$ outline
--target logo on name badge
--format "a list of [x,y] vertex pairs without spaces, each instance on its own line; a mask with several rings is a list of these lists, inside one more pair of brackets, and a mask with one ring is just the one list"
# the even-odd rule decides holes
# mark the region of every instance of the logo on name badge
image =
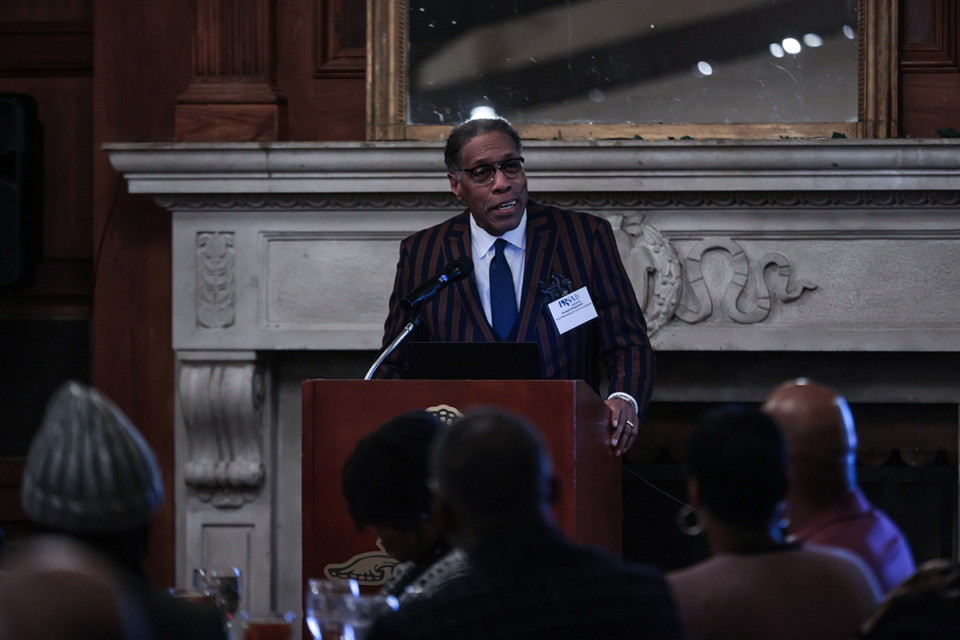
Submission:
[[580,289],[562,297],[548,305],[558,330],[562,334],[585,323],[598,317],[597,313],[587,288],[585,286]]

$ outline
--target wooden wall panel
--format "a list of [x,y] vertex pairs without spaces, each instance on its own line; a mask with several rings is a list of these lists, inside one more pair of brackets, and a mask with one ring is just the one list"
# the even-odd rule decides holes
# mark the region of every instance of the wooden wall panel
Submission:
[[32,314],[44,317],[66,315],[86,315],[92,296],[91,265],[92,172],[89,157],[93,139],[90,124],[92,117],[92,81],[91,77],[75,76],[52,77],[0,77],[0,90],[31,95],[37,100],[39,116],[44,128],[43,259],[38,269],[36,283],[13,298],[4,299],[0,307],[10,313],[16,308],[21,315],[26,307]]
[[904,137],[925,138],[939,138],[938,130],[948,128],[960,131],[960,74],[904,73],[901,79],[901,89],[903,97],[902,114],[902,132]]
[[[296,141],[348,140],[363,140],[365,135],[365,63],[360,56],[365,56],[365,3],[346,0],[288,0],[280,3],[278,14],[277,85],[288,101],[289,138]],[[346,30],[341,34],[335,27],[339,24]]]
[[92,20],[94,0],[24,0],[20,1],[8,0],[0,3],[0,23],[39,21],[88,21]]
[[170,215],[147,196],[128,195],[126,185],[99,145],[117,141],[148,142],[173,140],[175,99],[192,81],[191,41],[194,16],[191,0],[171,0],[162,3],[136,2],[100,2],[95,16],[93,145],[92,149],[94,206],[92,240],[99,256],[94,299],[93,328],[93,374],[95,384],[121,407],[142,432],[158,456],[166,491],[165,502],[156,522],[147,573],[159,585],[173,585],[175,552],[174,491],[174,361],[171,339],[171,270]]
[[86,315],[92,293],[90,275],[92,248],[90,241],[92,202],[92,172],[88,157],[92,143],[92,22],[81,13],[62,7],[65,13],[77,19],[64,21],[45,19],[55,16],[55,8],[37,2],[32,12],[20,14],[28,20],[0,18],[0,91],[27,94],[37,100],[39,117],[44,129],[43,260],[39,267],[36,282],[29,288],[0,302],[0,314],[8,316],[29,313],[37,316]]
[[957,0],[904,0],[901,4],[900,91],[901,135],[908,137],[938,137],[938,130],[951,128],[960,132],[960,101],[957,96],[960,84],[960,13]]
[[317,61],[313,78],[364,78],[365,72],[366,42],[366,25],[365,4],[357,1],[339,0],[319,0],[314,38],[314,45]]
[[25,451],[42,418],[44,407],[51,393],[66,378],[90,379],[88,328],[87,322],[92,302],[92,182],[91,153],[93,41],[91,0],[36,0],[0,3],[0,91],[30,95],[35,100],[43,130],[43,255],[31,285],[0,295],[0,323],[4,331],[0,346],[0,376],[5,382],[0,393],[0,413],[20,427],[18,433],[4,433],[4,459],[0,460],[0,519],[12,548],[21,545],[27,533],[26,521],[18,500]]

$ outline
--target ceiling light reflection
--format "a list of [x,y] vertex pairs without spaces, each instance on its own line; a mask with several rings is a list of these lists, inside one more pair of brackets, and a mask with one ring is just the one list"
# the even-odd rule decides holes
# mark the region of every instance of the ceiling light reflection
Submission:
[[779,58],[783,58],[785,54],[782,46],[778,43],[772,43],[769,47],[770,52],[774,57]]
[[499,117],[493,107],[485,105],[482,105],[471,108],[469,120],[478,119],[495,119]]
[[785,38],[782,42],[783,50],[787,53],[795,55],[801,52],[802,46],[798,40],[794,38]]
[[823,45],[823,38],[816,34],[808,33],[803,36],[803,43],[808,46],[814,48],[819,47]]

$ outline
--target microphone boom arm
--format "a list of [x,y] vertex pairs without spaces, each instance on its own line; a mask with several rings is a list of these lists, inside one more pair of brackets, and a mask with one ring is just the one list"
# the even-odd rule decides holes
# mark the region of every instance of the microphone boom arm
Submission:
[[422,313],[418,312],[415,316],[404,328],[400,333],[381,354],[373,364],[365,375],[364,380],[371,380],[374,373],[379,366],[393,351],[413,330],[419,323],[422,318]]

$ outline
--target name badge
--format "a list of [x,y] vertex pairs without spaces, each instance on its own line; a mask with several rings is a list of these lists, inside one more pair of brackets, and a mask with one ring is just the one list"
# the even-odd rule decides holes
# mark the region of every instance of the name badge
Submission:
[[596,310],[586,286],[549,304],[548,307],[552,315],[558,330],[562,334],[587,322],[598,317]]

